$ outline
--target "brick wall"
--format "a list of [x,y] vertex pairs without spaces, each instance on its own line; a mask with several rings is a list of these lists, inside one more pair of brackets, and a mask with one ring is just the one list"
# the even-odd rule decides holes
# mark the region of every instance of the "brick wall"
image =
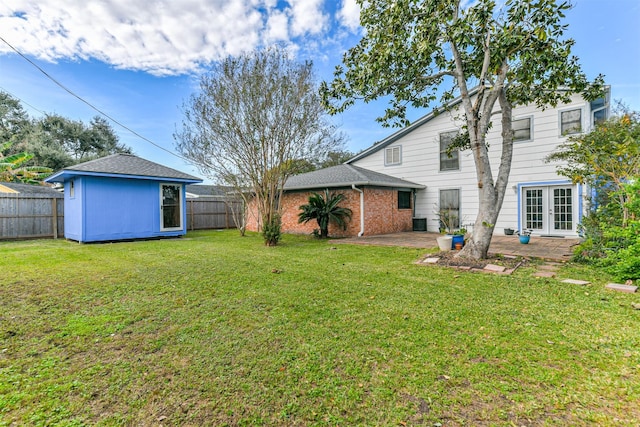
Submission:
[[[365,235],[385,234],[412,230],[412,209],[398,209],[397,189],[385,188],[364,188],[365,210]],[[310,234],[318,227],[317,222],[313,220],[305,224],[298,224],[299,206],[306,204],[311,192],[290,192],[283,195],[282,231],[286,233],[301,234]],[[352,217],[345,230],[330,223],[329,232],[330,237],[348,237],[357,236],[360,231],[360,193],[351,189],[336,190],[346,196],[340,206],[352,209]],[[248,209],[247,230],[254,231],[260,231],[259,221],[254,204],[250,204]]]

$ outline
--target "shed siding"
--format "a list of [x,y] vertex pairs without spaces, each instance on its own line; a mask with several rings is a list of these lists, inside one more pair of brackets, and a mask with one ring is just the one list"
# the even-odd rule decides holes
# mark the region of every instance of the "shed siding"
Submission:
[[65,211],[64,222],[64,234],[65,238],[78,241],[84,241],[84,230],[83,211],[85,182],[83,177],[78,177],[73,180],[74,184],[74,197],[70,198],[70,191],[71,181],[66,181],[64,184],[64,207]]
[[[461,152],[459,157],[460,169],[456,171],[439,172],[439,133],[461,129],[462,122],[453,118],[461,116],[459,111],[455,110],[450,113],[444,112],[400,138],[388,147],[401,146],[402,158],[400,165],[385,166],[384,160],[385,148],[352,163],[354,165],[425,185],[426,189],[417,191],[416,210],[416,217],[427,217],[429,230],[437,226],[436,213],[440,190],[456,188],[460,190],[461,200],[460,213],[463,224],[472,223],[475,219],[479,204],[476,176],[473,158],[469,150]],[[582,108],[583,129],[587,131],[590,124],[590,112],[589,103],[576,94],[568,104],[542,111],[533,106],[516,107],[513,112],[514,119],[532,116],[532,141],[514,142],[514,152],[510,177],[501,212],[496,225],[496,233],[507,227],[516,227],[518,223],[518,184],[534,182],[540,183],[566,181],[564,177],[557,176],[555,163],[545,163],[544,159],[558,147],[567,138],[560,136],[559,125],[559,111],[578,107]],[[497,171],[501,152],[501,124],[498,117],[488,135],[488,141],[493,171]],[[578,194],[578,187],[574,193]]]

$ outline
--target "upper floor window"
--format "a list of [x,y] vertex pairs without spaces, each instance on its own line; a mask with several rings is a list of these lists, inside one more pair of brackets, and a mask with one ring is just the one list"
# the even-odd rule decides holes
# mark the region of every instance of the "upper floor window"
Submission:
[[561,111],[560,114],[560,119],[561,135],[567,135],[574,134],[582,132],[582,108],[576,108],[576,109]]
[[459,170],[459,150],[456,149],[449,152],[448,148],[458,134],[458,131],[451,131],[451,132],[440,133],[440,171]]
[[592,126],[596,126],[595,125],[605,121],[608,119],[609,111],[608,92],[602,97],[590,102],[590,106],[592,117]]
[[393,146],[395,147],[386,148],[385,153],[385,165],[397,165],[401,164],[401,146]]
[[514,142],[521,141],[528,141],[532,139],[532,120],[531,116],[526,118],[518,119],[512,121],[513,139]]

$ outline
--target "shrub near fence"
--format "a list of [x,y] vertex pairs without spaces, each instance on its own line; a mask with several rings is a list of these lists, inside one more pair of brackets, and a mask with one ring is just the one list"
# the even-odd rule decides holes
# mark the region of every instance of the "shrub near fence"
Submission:
[[48,195],[31,194],[27,195],[19,194],[3,194],[0,198],[0,239],[56,238],[64,236],[64,197],[52,197]]

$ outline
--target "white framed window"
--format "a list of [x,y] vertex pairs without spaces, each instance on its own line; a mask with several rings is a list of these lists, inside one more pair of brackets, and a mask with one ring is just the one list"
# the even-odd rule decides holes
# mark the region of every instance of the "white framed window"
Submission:
[[515,142],[528,141],[532,141],[533,128],[532,130],[533,120],[533,116],[526,117],[512,120],[513,140]]
[[607,92],[604,97],[599,98],[590,102],[591,116],[591,126],[594,127],[598,124],[606,121],[609,117],[609,93]]
[[444,171],[459,170],[459,150],[453,150],[448,154],[448,148],[458,134],[458,131],[451,131],[449,132],[441,133],[439,136],[440,156],[440,171]]
[[73,179],[72,178],[69,182],[69,196],[71,199],[75,198],[75,180]]
[[390,147],[385,149],[385,166],[396,165],[401,164],[402,159],[401,146]]
[[560,111],[560,133],[562,136],[581,133],[582,131],[582,108],[576,108],[574,109]]
[[182,213],[183,199],[182,184],[166,184],[162,183],[160,186],[160,231],[183,230],[183,215]]

